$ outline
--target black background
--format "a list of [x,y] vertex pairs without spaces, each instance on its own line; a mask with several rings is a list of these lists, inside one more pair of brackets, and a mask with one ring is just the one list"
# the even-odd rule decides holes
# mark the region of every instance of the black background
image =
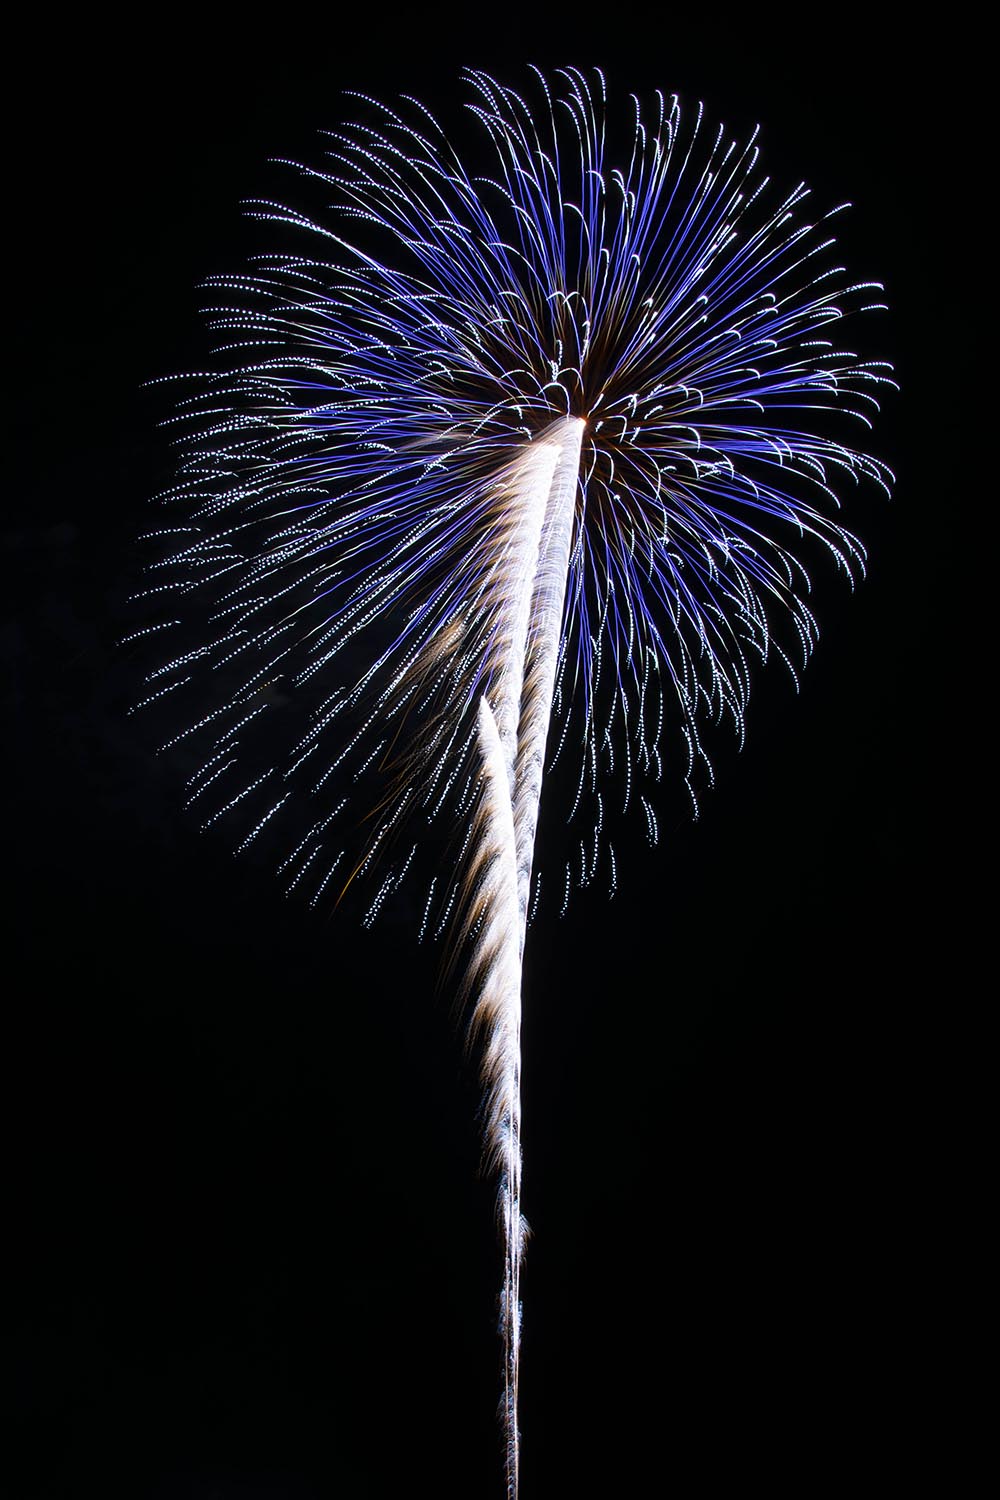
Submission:
[[19,262],[6,291],[16,376],[3,539],[10,612],[3,630],[14,756],[9,851],[12,1231],[21,1269],[9,1283],[27,1470],[12,1493],[49,1500],[91,1492],[142,1500],[501,1495],[492,1188],[478,1177],[477,1088],[427,951],[402,920],[363,934],[346,913],[307,916],[182,814],[180,785],[127,715],[137,664],[117,648],[151,495],[170,473],[165,400],[142,382],[199,365],[208,350],[196,284],[265,245],[238,205],[272,182],[269,155],[316,158],[316,132],[350,111],[343,88],[455,106],[458,67],[472,62],[517,85],[522,63],[602,62],[615,95],[666,87],[742,134],[761,120],[768,167],[783,183],[808,179],[820,204],[854,200],[840,235],[853,273],[884,279],[893,313],[874,335],[897,367],[905,395],[889,401],[874,448],[900,471],[893,504],[867,495],[848,519],[871,546],[871,577],[854,597],[835,583],[816,606],[824,636],[798,698],[778,671],[758,681],[745,753],[719,745],[716,788],[695,825],[668,789],[661,847],[619,850],[619,894],[584,893],[564,922],[540,922],[529,944],[525,1029],[525,1208],[533,1230],[524,1277],[523,1497],[719,1493],[746,1481],[795,1496],[931,1472],[947,1449],[935,1390],[944,1305],[938,1293],[945,1067],[936,1051],[948,878],[936,857],[941,768],[928,749],[942,698],[941,601],[925,563],[950,547],[939,463],[953,418],[928,397],[945,332],[926,201],[943,153],[933,94],[947,58],[838,11],[824,37],[774,16],[640,23],[616,14],[598,36],[575,15],[508,14],[397,25],[380,12],[356,36],[328,14],[292,8],[222,26],[147,13],[139,30],[37,27],[11,58],[21,95],[9,164]]

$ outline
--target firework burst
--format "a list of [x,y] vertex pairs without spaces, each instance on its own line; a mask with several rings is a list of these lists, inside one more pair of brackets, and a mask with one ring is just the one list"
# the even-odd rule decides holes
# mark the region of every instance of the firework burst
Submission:
[[521,1256],[519,1053],[520,975],[527,920],[539,894],[534,849],[545,757],[573,759],[577,782],[557,900],[601,872],[615,885],[614,820],[636,814],[656,841],[652,789],[668,759],[696,790],[703,723],[730,719],[741,734],[754,664],[776,653],[797,673],[816,641],[808,568],[824,550],[851,579],[863,571],[863,546],[839,521],[840,495],[863,480],[887,490],[889,471],[845,437],[869,426],[889,368],[844,349],[836,328],[845,314],[880,306],[876,284],[850,282],[832,257],[828,218],[808,218],[805,187],[777,194],[759,166],[756,137],[741,145],[660,95],[646,113],[635,103],[619,150],[600,73],[535,77],[531,103],[476,71],[467,75],[484,168],[462,164],[446,133],[419,104],[360,105],[367,122],[332,134],[318,180],[336,206],[323,223],[271,202],[252,211],[300,228],[312,253],[278,255],[212,283],[220,359],[177,412],[183,457],[151,586],[181,644],[150,676],[145,703],[170,703],[177,741],[201,746],[189,793],[207,823],[231,822],[239,849],[271,839],[286,887],[330,905],[359,874],[369,875],[368,921],[408,876],[432,827],[452,842],[451,875],[429,882],[423,929],[450,934],[483,1045],[488,1150],[498,1174],[507,1270],[502,1305],[509,1493],[517,1492],[518,1270]]

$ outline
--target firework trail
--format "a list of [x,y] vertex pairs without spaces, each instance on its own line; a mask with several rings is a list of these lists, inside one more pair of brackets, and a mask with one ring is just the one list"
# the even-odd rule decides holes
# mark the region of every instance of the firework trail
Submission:
[[297,226],[314,252],[267,257],[249,274],[214,279],[220,369],[199,377],[176,415],[183,457],[150,587],[178,644],[150,675],[145,704],[168,705],[179,740],[202,746],[189,793],[207,823],[228,822],[240,849],[270,840],[288,888],[331,905],[358,875],[377,873],[365,919],[373,921],[438,830],[453,843],[427,893],[423,930],[447,935],[482,1047],[487,1155],[497,1175],[506,1269],[501,1311],[508,1494],[517,1495],[518,1280],[524,1229],[520,1208],[520,1003],[525,928],[540,890],[532,866],[546,748],[578,766],[561,897],[600,874],[614,886],[613,821],[637,812],[656,840],[652,791],[671,741],[693,797],[703,756],[699,726],[729,718],[741,734],[753,663],[777,653],[795,674],[816,642],[808,568],[825,551],[851,579],[863,570],[863,547],[838,521],[840,492],[864,480],[888,489],[887,468],[843,439],[850,418],[867,428],[889,371],[832,341],[843,314],[880,306],[875,283],[851,283],[831,259],[826,219],[806,216],[806,188],[778,195],[760,168],[755,136],[742,146],[659,95],[647,115],[632,100],[619,143],[600,72],[535,76],[531,104],[478,71],[467,75],[480,142],[464,165],[436,120],[412,100],[395,110],[360,100],[363,123],[333,133],[318,181],[336,206],[321,222],[272,202],[254,205],[257,216]]

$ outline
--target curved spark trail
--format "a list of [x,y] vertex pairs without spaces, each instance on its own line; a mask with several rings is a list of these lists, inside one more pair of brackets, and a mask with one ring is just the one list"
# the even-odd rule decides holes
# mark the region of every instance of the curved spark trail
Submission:
[[673,737],[693,797],[702,723],[730,719],[741,734],[754,661],[776,653],[797,673],[816,641],[808,567],[826,552],[850,579],[863,570],[863,546],[838,520],[842,492],[863,480],[888,490],[886,466],[844,439],[851,422],[867,431],[889,368],[841,347],[838,326],[846,314],[881,306],[876,284],[849,281],[833,260],[827,218],[810,219],[804,186],[780,195],[760,169],[756,134],[742,146],[659,95],[645,114],[635,101],[620,143],[601,74],[567,70],[536,82],[530,103],[478,71],[467,75],[486,171],[462,163],[443,128],[418,104],[358,106],[366,121],[331,134],[324,168],[310,172],[337,205],[322,223],[276,203],[257,203],[254,213],[302,229],[307,252],[268,257],[250,274],[214,278],[212,321],[221,341],[219,371],[198,377],[177,415],[183,455],[148,592],[166,603],[176,650],[150,674],[144,704],[168,706],[179,739],[202,746],[189,797],[208,823],[229,822],[239,848],[271,840],[284,882],[317,906],[378,868],[366,920],[373,918],[414,867],[420,842],[436,827],[454,842],[428,894],[423,930],[449,934],[482,1043],[488,1157],[496,1171],[506,1258],[502,1314],[508,1494],[518,1491],[517,1378],[521,1243],[520,1046],[521,973],[546,749],[579,765],[563,890],[615,872],[612,819],[635,813],[656,839],[652,793]]

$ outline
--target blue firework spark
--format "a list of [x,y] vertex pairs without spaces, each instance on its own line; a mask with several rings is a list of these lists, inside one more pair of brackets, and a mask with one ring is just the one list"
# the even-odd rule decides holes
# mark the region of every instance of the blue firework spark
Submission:
[[[375,109],[375,122],[336,131],[318,176],[337,206],[325,224],[273,203],[256,203],[256,214],[296,224],[323,254],[272,256],[252,274],[214,278],[213,324],[228,362],[181,405],[183,465],[164,501],[182,516],[155,584],[182,608],[178,631],[196,619],[202,634],[152,674],[147,701],[185,692],[198,707],[174,738],[198,735],[207,749],[190,787],[209,824],[240,810],[244,848],[276,818],[295,835],[280,861],[286,881],[319,903],[346,870],[334,834],[345,810],[343,768],[393,767],[364,866],[391,838],[443,813],[460,826],[474,796],[474,708],[489,671],[489,619],[477,614],[500,530],[493,476],[561,414],[586,419],[555,708],[554,752],[578,760],[578,793],[569,816],[582,830],[561,884],[585,883],[602,863],[613,881],[615,856],[603,839],[606,805],[634,806],[655,839],[656,819],[647,783],[660,778],[666,734],[683,735],[682,769],[692,788],[702,721],[729,718],[742,734],[753,663],[775,652],[797,673],[817,640],[807,565],[818,541],[850,578],[863,569],[864,548],[839,521],[840,493],[863,479],[887,489],[886,466],[843,439],[830,414],[868,427],[889,367],[857,357],[835,340],[843,314],[880,306],[877,284],[850,282],[830,259],[829,217],[805,218],[806,188],[778,196],[760,167],[756,136],[739,146],[697,114],[685,130],[677,100],[660,97],[646,116],[633,100],[629,150],[610,156],[604,79],[570,70],[538,83],[540,110],[479,72],[468,74],[472,112],[493,152],[491,175],[470,176],[439,125],[416,104]],[[372,915],[409,864],[411,841],[373,895]]]
[[[868,430],[889,367],[857,357],[837,341],[844,314],[881,306],[877,284],[851,282],[831,258],[830,217],[808,218],[806,188],[778,195],[761,169],[755,136],[742,145],[660,96],[645,115],[633,100],[626,151],[612,157],[603,78],[570,70],[538,85],[532,105],[479,72],[468,74],[472,114],[492,155],[491,170],[472,177],[433,118],[416,104],[364,107],[375,121],[333,133],[319,178],[336,206],[323,224],[272,202],[253,205],[256,215],[297,225],[315,254],[271,256],[251,274],[214,278],[220,365],[180,407],[182,469],[162,500],[177,514],[153,589],[170,600],[185,647],[153,672],[146,702],[169,694],[195,704],[171,740],[194,736],[205,748],[189,792],[209,823],[240,817],[240,848],[275,826],[290,833],[279,862],[287,883],[320,903],[355,869],[336,837],[364,800],[348,779],[379,768],[378,819],[366,825],[361,865],[393,843],[370,914],[400,880],[427,818],[461,827],[475,794],[474,707],[490,673],[490,616],[480,608],[503,527],[494,476],[561,415],[586,419],[550,750],[578,762],[578,791],[568,816],[580,831],[561,882],[564,891],[616,866],[605,836],[606,810],[632,808],[655,839],[653,792],[671,735],[685,746],[672,760],[693,787],[703,722],[729,718],[741,735],[754,663],[776,653],[797,673],[817,640],[807,568],[824,548],[850,578],[863,570],[863,546],[839,521],[841,494],[863,480],[887,489],[886,466],[845,439],[851,428]],[[447,882],[437,882],[438,916],[450,909]]]

